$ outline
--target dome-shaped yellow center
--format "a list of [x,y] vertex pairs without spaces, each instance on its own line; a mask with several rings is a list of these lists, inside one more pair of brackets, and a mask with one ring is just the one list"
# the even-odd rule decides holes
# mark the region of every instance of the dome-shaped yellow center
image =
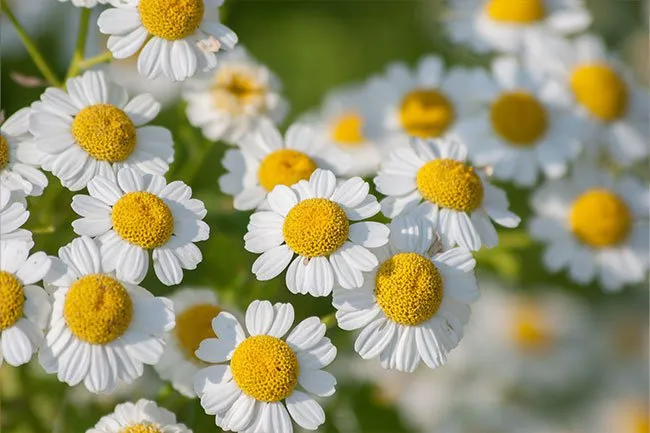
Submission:
[[290,210],[285,219],[283,226],[283,234],[286,244],[296,253],[305,257],[327,256],[337,250],[345,243],[349,233],[349,221],[343,209],[337,204],[327,199],[315,198],[305,200],[299,203]]
[[389,319],[401,325],[414,326],[429,320],[436,312],[442,303],[444,292],[443,280],[436,266],[428,259],[416,253],[398,253],[380,265],[375,282],[375,294],[378,304]]
[[131,323],[133,312],[133,306],[130,296],[122,284],[113,278],[103,274],[95,274],[82,277],[75,282],[69,289],[66,295],[64,304],[63,315],[67,325],[71,331],[77,338],[90,344],[105,345],[122,336],[126,331]]
[[291,149],[281,149],[268,154],[261,162],[258,171],[258,179],[261,186],[270,192],[276,185],[283,185],[290,186],[301,180],[308,180],[317,167],[316,163],[308,156],[301,152]]
[[0,135],[0,170],[4,169],[7,165],[9,163],[10,157],[10,151],[9,144],[6,138],[2,135]]
[[575,68],[572,72],[570,79],[570,85],[577,101],[594,116],[604,122],[613,121],[625,115],[628,107],[628,88],[616,71],[604,64],[587,64]]
[[525,24],[531,23],[542,20],[546,14],[545,6],[542,0],[491,0],[486,6],[486,10],[487,14],[492,20],[506,23]]
[[168,205],[159,197],[149,192],[132,192],[126,194],[115,203],[112,210],[112,218],[113,228],[120,237],[128,242],[145,249],[151,249],[159,247],[167,243],[172,235],[174,228],[174,218]]
[[266,110],[265,86],[261,84],[255,75],[254,71],[242,70],[242,68],[224,66],[219,70],[211,90],[215,108],[225,111],[233,116],[238,116],[247,112],[261,113]]
[[203,340],[217,337],[212,328],[212,320],[222,311],[219,307],[209,304],[200,304],[189,307],[176,317],[176,325],[174,331],[178,342],[186,357],[198,363],[202,362],[196,357],[195,353]]
[[158,426],[154,424],[144,423],[135,424],[122,428],[118,433],[164,433]]
[[503,93],[492,103],[490,113],[490,119],[494,130],[499,136],[515,146],[524,146],[531,145],[544,136],[548,127],[548,122],[546,110],[540,102],[532,95],[528,93],[519,91]]
[[411,92],[406,95],[402,101],[399,114],[402,127],[409,135],[422,138],[433,138],[438,137],[444,134],[454,121],[455,115],[455,111],[453,105],[445,95],[438,91],[433,89],[419,89]]
[[619,244],[627,239],[632,227],[633,220],[628,205],[616,194],[606,189],[600,188],[594,188],[585,192],[574,201],[570,214],[570,226],[573,233],[579,240],[588,245],[597,248],[611,247]]
[[25,300],[22,283],[12,274],[5,271],[0,271],[0,331],[8,328],[14,325],[23,315],[23,308]]
[[299,372],[299,365],[296,355],[286,342],[274,337],[266,335],[259,335],[246,338],[235,350],[231,359],[230,366],[235,382],[244,393],[259,401],[268,402],[276,402],[287,398],[293,391],[297,383]]
[[517,307],[512,318],[511,338],[520,349],[525,352],[532,352],[537,353],[546,351],[553,343],[555,338],[554,334],[548,323],[544,314],[539,308],[534,305],[525,304]]
[[193,34],[199,27],[204,15],[204,4],[203,0],[140,0],[138,7],[142,24],[149,33],[155,36],[171,41],[183,39]]
[[344,148],[351,147],[356,147],[364,143],[365,140],[363,130],[363,119],[358,113],[350,112],[336,118],[332,126],[331,133],[331,138],[335,143]]
[[72,126],[72,134],[79,145],[83,149],[95,159],[112,163],[126,160],[134,150],[137,142],[135,125],[123,110],[110,104],[96,104],[80,110],[75,117]]
[[484,192],[482,181],[473,169],[462,162],[449,159],[435,159],[426,164],[417,172],[416,181],[420,194],[427,200],[441,207],[463,212],[471,212],[481,206]]

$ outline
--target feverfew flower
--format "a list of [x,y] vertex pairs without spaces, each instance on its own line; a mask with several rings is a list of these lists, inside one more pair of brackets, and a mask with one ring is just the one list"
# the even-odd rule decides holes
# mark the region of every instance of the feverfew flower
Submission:
[[134,403],[128,402],[117,405],[112,414],[102,417],[94,427],[86,431],[86,433],[193,433],[183,424],[177,423],[175,414],[165,409],[160,407],[153,401],[142,399]]
[[30,212],[26,210],[26,201],[23,197],[14,195],[8,189],[0,188],[0,241],[17,240],[23,241],[33,245],[32,234],[29,230],[19,228],[28,220]]
[[317,317],[310,317],[301,322],[283,339],[293,324],[294,310],[291,304],[278,303],[274,305],[267,301],[253,301],[246,311],[246,325],[248,337],[235,317],[222,311],[212,323],[213,331],[219,337],[203,340],[196,354],[202,360],[209,363],[221,363],[203,369],[195,376],[195,389],[207,414],[216,415],[216,424],[225,431],[244,432],[258,431],[280,433],[289,433],[293,432],[292,419],[305,430],[316,430],[325,420],[325,414],[319,403],[306,393],[298,390],[298,385],[307,392],[324,398],[335,394],[336,378],[321,369],[331,364],[336,355],[336,349],[325,335],[326,327]]

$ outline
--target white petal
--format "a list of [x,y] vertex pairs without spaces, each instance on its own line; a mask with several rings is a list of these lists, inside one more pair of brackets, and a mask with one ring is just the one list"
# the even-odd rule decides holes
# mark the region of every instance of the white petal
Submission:
[[327,170],[316,169],[310,178],[309,182],[310,186],[313,191],[316,198],[324,198],[329,199],[332,195],[336,186],[336,178],[333,173]]
[[322,408],[314,399],[303,393],[295,390],[286,400],[287,408],[291,416],[298,425],[308,430],[316,430],[325,420],[325,414]]
[[264,301],[254,300],[248,307],[246,311],[246,326],[250,335],[252,336],[266,334],[273,323],[274,317],[274,311],[273,307],[269,301]]
[[280,245],[269,250],[262,254],[253,264],[252,271],[260,281],[267,281],[279,275],[287,266],[293,257],[293,253],[287,245]]
[[355,341],[354,348],[363,359],[370,359],[379,355],[392,340],[395,334],[396,328],[395,324],[391,321],[384,318],[381,318],[376,320],[363,329]]
[[350,225],[349,230],[349,238],[356,244],[358,244],[368,248],[376,248],[385,245],[388,241],[389,234],[390,232],[388,226],[375,222],[361,222]]
[[307,350],[318,344],[320,340],[324,337],[326,330],[326,326],[322,323],[318,317],[309,317],[298,324],[289,335],[286,340],[289,345],[291,345],[294,350],[303,351]]
[[298,199],[292,189],[283,185],[278,185],[267,196],[268,203],[271,209],[281,215],[286,216],[289,211],[298,203]]
[[321,370],[309,371],[301,371],[298,380],[300,385],[307,391],[320,397],[327,397],[333,395],[335,392],[335,387],[337,382],[333,375],[327,372]]

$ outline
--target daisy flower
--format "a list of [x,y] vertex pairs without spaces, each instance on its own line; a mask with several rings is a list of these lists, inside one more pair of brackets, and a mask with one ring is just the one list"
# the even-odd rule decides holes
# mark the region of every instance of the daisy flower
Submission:
[[21,192],[27,195],[40,196],[48,183],[46,176],[37,168],[41,163],[42,155],[36,148],[29,133],[29,108],[24,108],[11,115],[0,127],[0,187]]
[[41,96],[41,101],[34,102],[30,116],[30,131],[34,136],[36,148],[43,153],[42,167],[59,178],[64,186],[73,191],[77,191],[85,187],[91,179],[98,175],[110,177],[121,167],[132,167],[146,173],[163,175],[168,171],[174,152],[171,133],[164,127],[144,125],[156,117],[161,107],[148,93],[129,100],[125,90],[109,81],[103,71],[89,71],[79,77],[69,79],[66,83],[67,92],[57,88],[48,88]]
[[162,379],[171,381],[172,386],[182,394],[190,398],[194,397],[193,379],[195,374],[205,365],[195,354],[201,342],[206,339],[216,337],[211,326],[212,321],[222,310],[219,305],[217,295],[211,290],[207,289],[185,288],[174,293],[170,298],[174,305],[174,310],[176,317],[176,325],[173,332],[165,335],[166,346],[159,363],[154,366]]
[[145,175],[128,168],[123,168],[117,174],[116,180],[98,176],[88,183],[88,195],[73,196],[72,209],[82,217],[71,223],[76,234],[97,237],[101,246],[103,267],[108,271],[115,271],[118,279],[138,284],[146,277],[149,267],[149,251],[152,250],[154,271],[159,280],[166,285],[180,284],[183,277],[183,269],[194,270],[202,260],[202,254],[194,242],[207,240],[210,227],[202,220],[207,213],[203,202],[192,198],[192,189],[180,180],[167,184],[163,176]]
[[509,180],[520,186],[529,187],[535,184],[540,170],[548,177],[557,178],[565,174],[568,165],[580,152],[581,123],[572,114],[568,106],[546,100],[542,94],[540,87],[530,74],[522,67],[517,59],[510,57],[503,57],[495,60],[492,65],[492,73],[494,80],[484,94],[486,98],[479,102],[480,109],[465,118],[458,127],[458,133],[467,145],[472,162],[480,166],[492,166],[494,177],[503,180]]
[[605,148],[618,163],[626,165],[648,156],[650,135],[647,126],[647,115],[650,109],[648,91],[636,83],[630,70],[609,54],[601,39],[592,35],[585,35],[572,40],[537,38],[528,53],[531,62],[536,65],[548,82],[545,90],[550,99],[574,107],[577,115],[584,119],[586,124],[585,150],[593,154]]
[[174,327],[174,314],[171,302],[165,298],[155,297],[145,289],[122,280],[104,268],[99,247],[94,240],[84,236],[59,249],[59,259],[54,258],[51,271],[44,277],[49,290],[53,290],[54,301],[50,327],[44,344],[39,353],[39,361],[48,373],[57,373],[58,380],[73,386],[83,382],[86,388],[93,393],[110,393],[115,389],[118,379],[130,383],[143,374],[143,364],[156,364],[162,355],[164,346],[163,334]]
[[23,241],[33,245],[32,234],[29,230],[19,228],[28,220],[30,212],[26,210],[26,200],[21,196],[17,196],[6,189],[0,187],[0,241],[17,240]]
[[[117,0],[112,0],[114,1],[108,0],[69,0],[75,6],[78,7],[92,8],[98,5],[99,4],[116,3],[119,1]],[[58,0],[61,2],[67,2],[68,0]]]
[[379,357],[383,368],[409,372],[413,372],[422,360],[430,369],[446,364],[447,354],[457,346],[463,335],[463,326],[467,323],[470,313],[469,305],[478,299],[479,294],[473,270],[475,263],[470,251],[462,248],[453,248],[445,252],[432,252],[436,237],[431,225],[425,220],[408,217],[399,217],[391,223],[390,243],[382,248],[375,250],[380,265],[364,279],[361,287],[351,290],[334,289],[333,302],[339,327],[346,330],[362,329],[355,342],[355,350],[364,360]]
[[[643,389],[627,389],[610,391],[598,397],[591,405],[585,414],[584,418],[587,425],[588,431],[596,433],[607,433],[611,432],[622,433],[644,433],[650,431],[650,412],[649,408],[650,402],[648,398],[647,390]],[[647,376],[639,381],[643,384],[647,383]]]
[[449,17],[446,21],[447,32],[454,42],[468,44],[479,53],[494,50],[501,52],[514,52],[520,50],[531,36],[536,35],[554,34],[563,35],[573,34],[584,30],[591,25],[592,17],[584,0],[454,0],[448,2]]
[[273,305],[267,301],[254,301],[247,308],[245,322],[249,337],[235,317],[222,311],[212,322],[214,333],[219,337],[203,340],[196,354],[202,361],[221,364],[203,368],[195,377],[195,389],[207,414],[216,416],[216,425],[226,431],[291,433],[293,429],[291,418],[304,429],[315,430],[325,421],[325,414],[319,403],[306,393],[297,389],[298,385],[307,392],[320,397],[327,397],[335,394],[336,378],[322,369],[330,364],[336,356],[336,349],[325,335],[326,327],[317,317],[309,317],[301,322],[283,339],[294,322],[294,310],[291,304],[277,303]]
[[183,424],[177,423],[175,414],[157,405],[154,401],[142,399],[134,403],[128,402],[116,405],[114,413],[102,417],[94,427],[86,431],[87,433],[193,433]]
[[252,270],[258,280],[269,280],[279,275],[288,266],[285,283],[292,293],[310,294],[314,296],[328,296],[336,282],[347,289],[359,287],[363,284],[362,272],[372,271],[378,265],[377,258],[366,248],[377,248],[387,243],[389,231],[387,226],[376,222],[351,222],[370,218],[380,211],[375,197],[369,194],[369,185],[357,176],[338,185],[334,174],[328,171],[317,169],[307,181],[301,181],[290,188],[283,185],[276,186],[268,197],[269,211],[258,211],[251,216],[248,231],[244,237],[246,251],[263,254],[253,263]]
[[540,187],[530,199],[536,216],[530,220],[529,231],[531,236],[547,245],[543,258],[545,266],[553,273],[567,267],[571,280],[581,284],[587,284],[596,278],[607,291],[620,290],[623,285],[641,282],[646,278],[649,262],[648,253],[650,233],[650,194],[648,188],[637,179],[627,175],[615,180],[600,169],[587,164],[575,166],[571,178],[548,182]]
[[278,78],[264,65],[252,58],[244,48],[239,47],[221,56],[218,66],[210,75],[188,81],[183,96],[188,104],[186,112],[191,124],[202,129],[204,136],[213,141],[223,140],[231,144],[240,144],[243,138],[259,129],[259,118],[269,119],[276,124],[281,123],[288,111],[288,103],[281,95],[281,84]]
[[285,140],[271,122],[265,119],[260,119],[257,131],[242,142],[239,149],[232,149],[227,151],[222,161],[227,173],[219,178],[219,185],[222,192],[234,196],[234,207],[238,210],[250,210],[261,207],[268,208],[267,195],[278,185],[290,186],[302,180],[307,180],[317,168],[327,169],[339,175],[347,170],[349,161],[346,156],[318,141],[314,129],[306,123],[296,123],[288,128]]
[[504,227],[516,227],[521,219],[508,210],[509,204],[505,192],[490,184],[483,174],[466,163],[467,151],[464,145],[453,136],[437,140],[415,140],[403,149],[394,151],[382,165],[378,175],[374,181],[378,191],[388,196],[381,203],[382,212],[391,219],[402,213],[417,212],[437,224],[439,233],[445,244],[450,247],[456,245],[472,250],[478,250],[483,245],[490,248],[498,244],[498,236],[491,220]]
[[152,79],[162,74],[169,79],[175,81],[182,81],[194,75],[197,70],[207,70],[215,68],[217,64],[216,54],[220,49],[232,50],[237,42],[237,36],[232,30],[218,22],[217,9],[223,4],[223,0],[132,0],[102,12],[98,19],[98,25],[101,33],[109,35],[107,46],[115,58],[122,59],[138,54],[138,71],[142,75]]
[[43,288],[36,285],[43,278],[50,268],[50,260],[44,252],[38,252],[28,255],[32,244],[16,240],[4,241],[0,242],[0,310],[0,366],[4,360],[12,366],[17,366],[27,363],[42,343],[44,338],[43,332],[47,326],[51,308],[48,295]]

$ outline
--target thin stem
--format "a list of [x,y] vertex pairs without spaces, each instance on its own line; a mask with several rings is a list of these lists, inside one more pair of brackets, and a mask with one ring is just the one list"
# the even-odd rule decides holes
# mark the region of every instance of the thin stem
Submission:
[[13,13],[5,0],[0,0],[1,8],[4,13],[12,24],[31,58],[45,79],[53,86],[59,86],[60,82],[53,71],[40,52],[33,41],[24,28],[19,22]]
[[79,73],[79,63],[83,60],[84,56],[87,37],[90,18],[91,9],[87,8],[80,8],[80,13],[79,26],[77,34],[77,40],[71,62],[66,75],[66,79],[73,77]]
[[109,62],[112,58],[112,53],[109,51],[96,56],[85,59],[79,62],[77,66],[79,70],[85,70],[90,68],[98,64]]

